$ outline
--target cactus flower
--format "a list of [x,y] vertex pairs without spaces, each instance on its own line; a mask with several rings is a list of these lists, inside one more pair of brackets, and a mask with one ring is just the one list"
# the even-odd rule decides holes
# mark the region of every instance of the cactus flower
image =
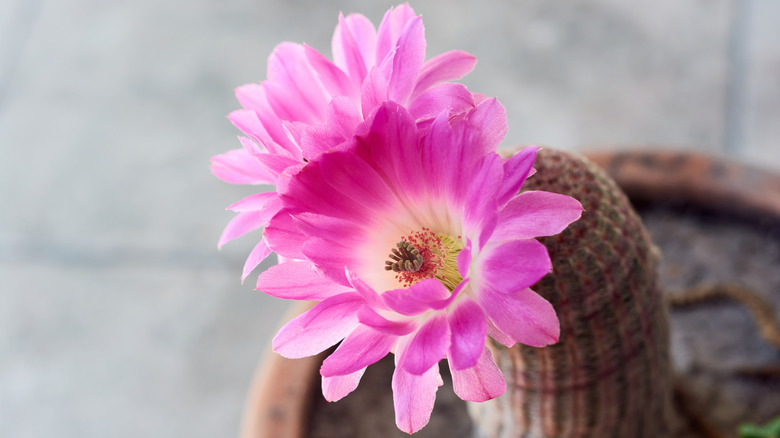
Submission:
[[270,248],[289,260],[267,270],[258,278],[257,289],[279,298],[319,301],[312,309],[283,326],[272,342],[275,351],[291,359],[313,355],[341,342],[321,366],[323,395],[332,402],[355,390],[366,367],[392,352],[396,356],[392,385],[397,427],[410,434],[427,424],[441,380],[438,363],[447,358],[457,396],[468,401],[484,401],[502,394],[507,386],[485,343],[488,336],[509,347],[517,343],[540,347],[559,341],[559,323],[552,305],[530,288],[553,268],[546,248],[534,238],[557,234],[582,215],[581,203],[568,196],[540,191],[518,193],[532,169],[537,147],[529,147],[509,159],[502,159],[494,150],[507,129],[500,104],[492,98],[454,117],[445,109],[425,128],[421,128],[410,110],[394,102],[382,103],[356,131],[357,135],[337,150],[317,156],[279,184],[281,208],[264,231]]
[[[485,97],[470,93],[464,85],[450,82],[467,74],[475,66],[476,58],[456,49],[425,60],[425,39],[422,21],[407,4],[388,10],[377,30],[365,16],[359,14],[341,15],[332,40],[333,62],[307,45],[283,43],[276,47],[268,60],[267,79],[263,82],[244,85],[235,90],[242,109],[232,112],[227,118],[247,136],[239,138],[243,147],[212,157],[212,173],[226,182],[238,184],[275,184],[285,169],[315,158],[351,138],[356,127],[382,102],[391,100],[405,106],[422,128],[443,110],[456,114],[473,108]],[[259,193],[227,207],[239,214],[226,226],[218,246],[262,227],[282,206],[274,193]],[[271,251],[262,238],[248,258],[243,271],[242,281]]]

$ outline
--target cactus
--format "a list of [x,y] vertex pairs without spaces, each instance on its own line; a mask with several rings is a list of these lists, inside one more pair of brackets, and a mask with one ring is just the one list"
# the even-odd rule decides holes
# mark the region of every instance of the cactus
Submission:
[[613,437],[632,438],[673,436],[675,422],[672,407],[672,374],[669,355],[669,326],[657,272],[658,252],[625,195],[599,168],[583,159],[564,152],[546,149],[540,152],[535,166],[539,172],[526,183],[525,190],[547,190],[576,197],[585,209],[582,218],[559,235],[542,239],[553,261],[553,272],[533,288],[551,302],[557,311],[562,326],[559,344],[540,349],[521,345],[509,348],[491,342],[494,357],[507,379],[508,389],[503,396],[485,403],[469,405],[478,436],[488,438]]

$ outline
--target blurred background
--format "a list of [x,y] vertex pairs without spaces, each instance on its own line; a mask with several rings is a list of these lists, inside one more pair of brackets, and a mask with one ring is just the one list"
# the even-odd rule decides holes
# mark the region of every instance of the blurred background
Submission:
[[[252,237],[236,240],[218,251],[215,242],[232,215],[223,208],[252,192],[251,188],[226,184],[211,176],[208,157],[239,147],[238,132],[224,117],[239,106],[232,95],[235,87],[265,78],[266,58],[280,41],[306,42],[330,57],[330,40],[339,13],[361,12],[377,24],[392,2],[291,0],[138,0],[131,2],[96,0],[0,0],[0,437],[208,437],[237,435],[245,391],[288,304],[253,291],[256,274],[240,285],[242,262],[256,241]],[[429,57],[450,49],[464,49],[480,59],[476,68],[464,81],[471,90],[498,97],[507,108],[511,128],[503,145],[538,144],[574,150],[646,147],[696,150],[780,171],[780,2],[774,0],[694,0],[549,2],[544,0],[500,1],[428,0],[411,3],[425,22]]]

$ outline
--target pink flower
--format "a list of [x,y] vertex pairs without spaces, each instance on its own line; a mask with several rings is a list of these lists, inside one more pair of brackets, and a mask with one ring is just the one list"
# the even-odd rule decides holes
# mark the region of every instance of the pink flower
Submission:
[[552,269],[546,248],[534,238],[557,234],[581,215],[581,204],[568,196],[539,191],[517,193],[531,172],[537,149],[531,146],[506,161],[494,152],[507,127],[499,102],[487,99],[472,110],[453,117],[445,110],[425,129],[419,127],[410,111],[393,102],[384,103],[358,130],[358,135],[343,149],[318,156],[279,186],[282,208],[264,231],[271,248],[291,260],[268,269],[258,277],[258,289],[278,298],[320,301],[310,310],[284,326],[273,340],[274,350],[286,357],[297,358],[316,354],[341,341],[340,345],[321,365],[323,395],[331,402],[355,390],[366,367],[392,351],[396,364],[392,383],[397,426],[410,434],[427,424],[441,380],[437,363],[446,357],[453,377],[455,393],[465,400],[482,401],[501,395],[507,386],[485,345],[487,335],[508,346],[518,343],[541,347],[558,341],[559,323],[552,305],[529,288]]
[[[356,14],[345,17],[341,15],[332,40],[333,62],[308,46],[284,42],[276,47],[268,61],[268,79],[258,84],[243,85],[235,91],[243,109],[232,112],[228,117],[247,137],[240,137],[243,148],[212,157],[212,172],[223,181],[238,184],[275,184],[286,169],[312,159],[350,139],[356,127],[382,102],[391,100],[405,106],[421,129],[443,110],[456,114],[475,107],[485,97],[471,94],[462,84],[446,82],[461,78],[472,69],[476,61],[474,57],[462,51],[450,51],[425,61],[425,39],[422,21],[407,4],[388,10],[377,31],[366,17]],[[262,227],[282,207],[277,197],[261,192],[227,208],[239,213],[225,228],[219,245]],[[250,255],[244,268],[242,280],[271,252],[262,238]]]

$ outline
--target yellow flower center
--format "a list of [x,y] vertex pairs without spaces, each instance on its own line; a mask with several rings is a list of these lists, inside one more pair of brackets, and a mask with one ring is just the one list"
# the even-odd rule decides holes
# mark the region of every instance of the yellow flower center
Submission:
[[385,264],[385,270],[396,272],[395,278],[406,287],[424,279],[437,278],[448,290],[453,291],[462,280],[457,269],[457,257],[459,252],[464,247],[458,235],[457,239],[445,234],[435,233],[426,227],[421,230],[412,232],[407,236],[403,236],[391,251]]

